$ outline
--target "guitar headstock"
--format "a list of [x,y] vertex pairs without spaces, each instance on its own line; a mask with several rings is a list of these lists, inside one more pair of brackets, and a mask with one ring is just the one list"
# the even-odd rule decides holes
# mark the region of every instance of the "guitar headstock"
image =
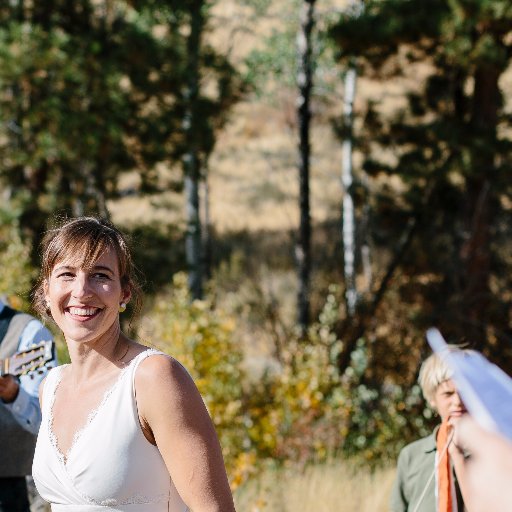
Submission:
[[53,341],[42,341],[25,350],[21,351],[6,359],[1,361],[0,376],[8,374],[15,376],[17,376],[29,374],[41,369],[53,360]]

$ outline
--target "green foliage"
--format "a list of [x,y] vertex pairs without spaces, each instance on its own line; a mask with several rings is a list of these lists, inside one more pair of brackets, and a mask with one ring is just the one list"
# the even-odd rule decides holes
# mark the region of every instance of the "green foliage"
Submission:
[[414,385],[409,389],[389,381],[368,383],[365,374],[369,364],[366,343],[361,338],[352,354],[352,364],[347,370],[343,380],[343,387],[348,401],[349,415],[342,451],[349,457],[354,457],[365,463],[374,466],[384,464],[395,459],[398,452],[406,443],[426,435],[431,427],[430,413],[424,414],[424,404],[419,385]]
[[[87,1],[76,3],[60,1],[40,4],[12,3],[0,7],[0,181],[11,188],[12,196],[27,198],[19,222],[36,247],[49,214],[57,211],[75,215],[94,212],[108,217],[107,200],[116,197],[120,174],[136,170],[140,176],[140,192],[152,191],[157,187],[155,167],[158,163],[175,164],[189,148],[184,131],[184,114],[188,56],[186,35],[192,18],[192,4],[185,2],[128,2],[117,0],[108,3]],[[194,107],[198,113],[195,129],[198,151],[207,156],[214,146],[216,132],[224,123],[229,107],[238,97],[240,84],[235,71],[227,59],[203,44],[199,62],[202,84],[210,93],[200,94]],[[32,261],[37,261],[33,250]]]
[[[279,28],[274,28],[268,36],[262,38],[261,45],[251,51],[245,60],[245,79],[254,93],[258,96],[274,102],[282,95],[289,95],[290,91],[297,88],[298,57],[297,48],[297,36],[299,31],[301,2],[296,0],[287,0],[280,3],[276,13],[268,6],[262,9],[259,2],[248,2],[253,8],[258,16],[265,14],[272,21],[272,16],[278,16],[280,20]],[[341,71],[336,70],[332,44],[326,33],[326,26],[332,15],[328,11],[315,17],[315,26],[312,33],[312,63],[314,76],[313,85],[313,91],[316,98],[320,98],[324,101],[329,101],[329,94],[335,94],[338,75]]]
[[35,271],[30,263],[30,246],[22,237],[16,211],[7,211],[2,209],[0,212],[0,260],[2,263],[0,266],[0,293],[6,294],[11,300],[14,307],[21,309],[27,309],[29,302],[29,293],[35,275]]
[[[422,340],[425,328],[436,323],[452,341],[466,340],[498,361],[507,369],[512,369],[512,353],[508,337],[510,318],[507,290],[511,261],[509,257],[509,209],[505,205],[511,193],[509,176],[512,169],[510,127],[510,117],[505,109],[503,77],[511,62],[512,48],[509,35],[512,28],[512,13],[509,2],[499,0],[407,1],[366,2],[364,11],[357,17],[342,15],[331,28],[330,35],[336,44],[341,62],[356,59],[360,75],[386,82],[400,80],[404,85],[403,102],[395,108],[373,99],[356,113],[362,122],[355,134],[356,149],[363,155],[363,168],[375,192],[365,197],[356,207],[371,212],[370,233],[375,244],[393,257],[393,248],[404,232],[404,220],[415,223],[413,237],[396,268],[397,278],[390,281],[391,290],[385,290],[396,302],[384,300],[381,320],[388,325],[398,310],[418,307],[422,311],[413,317],[407,327],[396,325],[397,329],[386,336],[377,335],[375,326],[367,337],[377,341],[366,348],[372,353],[382,345],[388,346],[388,354],[400,353],[403,338]],[[411,358],[408,373],[414,371],[417,362]],[[384,274],[387,269],[380,263],[379,273]]]
[[362,340],[353,354],[351,366],[341,378],[337,369],[337,357],[343,345],[333,332],[334,325],[339,321],[340,289],[332,287],[318,322],[311,327],[307,344],[293,336],[283,348],[280,363],[270,360],[260,375],[249,374],[240,346],[235,339],[235,326],[240,319],[212,307],[210,300],[190,302],[185,274],[177,274],[170,289],[158,295],[146,313],[139,334],[157,347],[174,356],[189,370],[205,400],[219,435],[233,487],[239,486],[249,477],[265,468],[290,464],[304,466],[309,463],[323,461],[339,455],[376,466],[394,458],[404,443],[426,433],[430,422],[422,413],[423,405],[417,386],[407,391],[391,383],[375,385],[364,383],[368,362],[368,355]]
[[339,55],[344,56],[358,56],[363,55],[372,65],[383,61],[396,52],[400,44],[420,41],[420,45],[426,50],[431,46],[431,37],[435,37],[439,32],[443,15],[449,12],[446,1],[440,0],[414,1],[390,0],[384,1],[374,0],[364,3],[364,11],[355,16],[349,11],[342,14],[337,22],[332,25],[330,32],[331,37],[337,42]]
[[152,35],[152,28],[132,11],[119,9],[115,20],[86,1],[79,10],[75,5],[55,2],[46,14],[30,8],[23,9],[18,20],[13,15],[0,31],[0,100],[2,123],[2,141],[0,145],[1,175],[3,182],[12,186],[14,194],[29,194],[31,203],[20,220],[36,237],[41,230],[49,213],[56,210],[80,214],[86,211],[106,214],[105,200],[114,194],[119,173],[138,165],[142,175],[156,161],[163,158],[162,147],[168,138],[169,130],[177,129],[177,121],[162,120],[162,111],[149,108],[149,100],[156,95],[150,77],[160,69],[163,56],[163,45]]
[[295,41],[297,30],[297,22],[293,24],[289,24],[285,31],[280,32],[275,31],[267,38],[264,49],[258,50],[253,50],[246,59],[246,64],[247,70],[246,79],[258,95],[271,95],[269,88],[275,88],[278,83],[281,86],[292,88],[296,86],[297,62]]
[[254,11],[256,16],[261,16],[266,14],[272,4],[271,0],[238,0],[241,5],[245,5],[251,7]]
[[340,287],[331,286],[326,302],[317,322],[311,326],[307,343],[293,339],[283,348],[281,365],[277,371],[268,371],[252,390],[247,403],[251,424],[248,432],[259,456],[284,464],[292,462],[303,465],[327,460],[334,456],[347,457],[356,462],[377,466],[393,461],[403,444],[426,434],[432,426],[429,412],[424,412],[424,404],[417,385],[407,388],[394,383],[391,379],[374,381],[368,378],[369,354],[364,340],[359,340],[356,350],[352,353],[351,364],[341,377],[337,365],[337,358],[344,343],[336,337],[335,328],[340,319]]

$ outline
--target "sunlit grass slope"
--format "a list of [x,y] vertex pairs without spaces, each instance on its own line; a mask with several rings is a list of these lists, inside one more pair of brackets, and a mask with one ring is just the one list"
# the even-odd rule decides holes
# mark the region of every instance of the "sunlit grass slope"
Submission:
[[301,472],[294,470],[268,470],[260,478],[250,481],[235,492],[237,511],[254,512],[330,512],[338,511],[349,512],[387,512],[390,492],[394,476],[394,470],[379,470],[373,473],[360,469],[356,470],[344,462],[336,462],[329,464],[312,466]]

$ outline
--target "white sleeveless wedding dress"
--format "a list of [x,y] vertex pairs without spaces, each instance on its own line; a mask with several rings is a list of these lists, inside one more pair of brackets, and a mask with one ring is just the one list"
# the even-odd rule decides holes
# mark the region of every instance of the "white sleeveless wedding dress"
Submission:
[[135,395],[134,378],[138,366],[146,357],[162,353],[151,349],[139,354],[123,370],[98,407],[91,413],[85,426],[76,434],[66,458],[58,449],[56,437],[52,429],[52,409],[63,366],[52,369],[44,381],[42,420],[35,451],[33,466],[33,477],[40,495],[51,504],[53,512],[186,512],[188,509],[177,492],[158,449],[145,438],[140,426]]

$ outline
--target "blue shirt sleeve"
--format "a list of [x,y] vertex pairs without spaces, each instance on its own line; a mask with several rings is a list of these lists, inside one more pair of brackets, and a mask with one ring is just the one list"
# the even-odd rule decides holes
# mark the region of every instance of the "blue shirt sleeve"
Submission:
[[[4,403],[0,401],[4,407],[10,410],[17,422],[26,430],[37,435],[41,420],[41,414],[38,393],[41,382],[48,372],[48,368],[42,367],[41,372],[34,372],[30,375],[24,375],[19,377],[19,391],[15,400],[11,403]],[[27,324],[21,335],[18,350],[20,351],[28,349],[32,345],[42,341],[52,340],[53,336],[38,320],[34,319]],[[56,359],[50,365],[57,364]]]

